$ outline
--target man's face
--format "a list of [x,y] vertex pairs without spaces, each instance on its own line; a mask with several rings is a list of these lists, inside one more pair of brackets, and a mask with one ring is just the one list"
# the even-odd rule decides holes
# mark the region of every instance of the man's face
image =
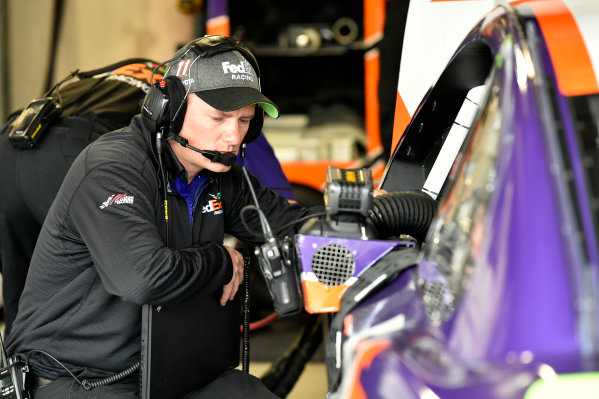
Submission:
[[[234,111],[224,112],[213,108],[194,94],[189,94],[187,98],[187,109],[181,131],[179,135],[188,140],[189,145],[204,150],[218,151],[222,153],[231,152],[237,154],[249,127],[250,121],[254,115],[255,105],[249,105]],[[201,170],[206,169],[216,172],[226,172],[232,167],[212,162],[201,154],[171,141],[170,143],[176,156],[187,171],[191,178]]]

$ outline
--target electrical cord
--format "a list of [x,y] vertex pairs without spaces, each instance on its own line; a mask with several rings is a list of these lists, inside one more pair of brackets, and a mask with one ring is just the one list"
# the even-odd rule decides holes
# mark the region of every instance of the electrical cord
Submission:
[[308,220],[315,217],[325,216],[327,212],[317,212],[303,217],[295,220],[284,225],[278,228],[275,232],[277,234],[290,227],[294,225]]
[[59,360],[49,353],[42,350],[34,350],[27,351],[25,362],[25,366],[29,369],[29,358],[32,353],[39,353],[48,357],[60,366],[81,386],[86,390],[90,390],[96,387],[115,383],[131,375],[140,368],[140,362],[138,362],[124,370],[111,376],[107,377],[91,382],[86,379],[82,381]]
[[[268,220],[260,208],[258,200],[247,171],[244,164],[242,164],[242,169],[254,201],[255,205],[248,205],[243,208],[240,213],[240,218],[242,223],[248,232],[257,238],[263,239],[267,241],[274,239],[274,234],[282,231],[294,225],[315,217],[326,215],[326,212],[320,212],[308,215],[281,226],[273,233],[268,222]],[[257,212],[263,232],[261,233],[257,232],[250,227],[244,216],[250,210],[254,210]],[[242,160],[244,159],[245,153],[245,144],[242,148]]]
[[264,216],[262,211],[254,205],[248,205],[243,207],[240,213],[240,218],[242,223],[247,231],[252,235],[257,238],[261,239],[266,240],[266,234],[260,232],[256,232],[248,223],[245,217],[248,211],[252,210],[256,211],[261,219],[266,217]]
[[168,210],[167,187],[168,183],[166,179],[165,172],[162,159],[162,141],[164,133],[164,127],[162,127],[159,132],[156,133],[156,145],[158,157],[160,171],[163,187],[164,215],[166,234],[165,244],[168,248],[169,240],[169,231]]
[[[263,236],[268,240],[272,239],[274,237],[267,219],[259,207],[259,203],[255,192],[248,174],[247,169],[243,165],[242,169],[252,196],[254,201],[255,205],[249,205],[249,207],[253,207],[258,212],[259,218],[263,232]],[[242,222],[247,229],[246,225],[242,218]],[[242,214],[244,209],[248,207],[247,206],[242,209]],[[248,231],[252,231],[250,228]]]
[[[250,262],[250,258],[246,249],[244,252],[244,298],[242,327],[242,371],[248,373],[249,373],[250,351],[249,345],[250,305],[250,289],[249,285],[250,273],[249,266]],[[246,145],[244,142],[241,147],[241,165],[249,184],[250,183],[245,166],[245,157]],[[243,241],[247,243],[247,238]]]
[[[258,329],[262,328],[272,323],[279,318],[279,317],[278,313],[274,312],[269,315],[261,319],[256,321],[249,324],[249,331],[254,331]],[[242,331],[244,330],[244,326],[242,325],[241,324],[240,329]]]
[[85,390],[90,390],[99,386],[108,385],[115,383],[131,375],[135,372],[139,370],[140,366],[140,362],[137,363],[122,371],[114,375],[91,382],[86,379],[82,381],[82,385]]
[[247,252],[244,256],[244,295],[243,318],[243,336],[242,341],[243,345],[242,352],[242,371],[249,373],[249,357],[250,349],[249,351],[250,311],[250,288],[249,284],[250,276],[250,266],[249,268],[250,258]]
[[[257,238],[261,239],[265,239],[267,238],[265,234],[256,231],[251,228],[248,223],[244,216],[247,212],[251,210],[255,210],[261,216],[259,217],[265,218],[263,212],[254,205],[248,205],[241,209],[240,215],[241,221],[244,226],[248,232]],[[277,234],[290,227],[296,224],[301,223],[315,217],[318,217],[326,215],[326,212],[316,212],[318,213],[311,214],[295,220],[284,225],[275,230],[273,234]]]
[[83,386],[83,383],[61,362],[49,353],[42,350],[35,350],[35,349],[27,352],[27,353],[25,361],[25,365],[28,369],[29,367],[29,358],[32,353],[40,353],[50,358],[64,369],[79,385]]

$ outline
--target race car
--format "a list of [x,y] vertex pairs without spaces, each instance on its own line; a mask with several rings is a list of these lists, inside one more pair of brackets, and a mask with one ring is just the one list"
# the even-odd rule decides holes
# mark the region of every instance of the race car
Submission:
[[[370,208],[362,217],[344,220],[361,228],[332,229],[331,204],[327,204],[329,220],[306,229],[296,237],[305,306],[310,312],[327,314],[328,326],[326,353],[329,387],[327,398],[520,398],[595,397],[599,391],[599,100],[599,33],[595,22],[599,17],[599,3],[589,0],[503,1],[483,16],[463,40],[397,140],[397,145],[385,171],[381,188],[399,196],[417,193],[418,201],[401,217],[419,217],[421,198],[435,201],[435,213],[424,237],[415,238],[411,232],[379,227],[393,222],[393,211],[378,219],[372,236],[359,234],[378,211],[376,203],[360,203]],[[354,177],[343,184],[361,183]]]

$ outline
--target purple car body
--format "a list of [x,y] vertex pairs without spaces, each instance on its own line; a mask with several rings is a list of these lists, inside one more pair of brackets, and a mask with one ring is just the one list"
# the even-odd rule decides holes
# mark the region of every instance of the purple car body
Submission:
[[[599,18],[599,3],[550,0],[507,3],[492,10],[467,36],[412,118],[387,166],[382,188],[391,191],[425,191],[439,201],[438,213],[432,223],[416,263],[353,308],[348,314],[332,314],[330,318],[343,317],[343,331],[327,343],[329,370],[336,370],[340,377],[332,381],[328,398],[554,398],[566,392],[599,396],[599,265],[597,252],[599,220],[599,101],[597,79],[584,74],[575,41],[571,43],[570,61],[559,60],[568,34],[577,29],[588,49],[599,47],[599,32],[594,37],[584,34],[584,22]],[[474,115],[462,138],[454,143],[450,130],[471,88],[482,88]],[[446,145],[454,148],[441,189],[427,192],[427,184]],[[307,246],[311,237],[301,237]]]

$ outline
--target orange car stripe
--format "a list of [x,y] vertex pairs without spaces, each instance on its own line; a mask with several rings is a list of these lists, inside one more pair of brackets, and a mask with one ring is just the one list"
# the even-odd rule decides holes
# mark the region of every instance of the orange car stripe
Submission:
[[364,28],[364,43],[372,44],[382,36],[385,19],[385,0],[363,0],[363,6],[364,14],[363,18]]
[[537,17],[542,31],[545,37],[551,59],[554,65],[559,89],[561,93],[567,96],[583,95],[599,92],[599,88],[589,55],[575,19],[563,2],[556,0],[527,1],[526,3],[533,11]]
[[362,370],[369,368],[377,355],[390,347],[392,343],[387,339],[378,339],[380,340],[365,341],[361,342],[356,346],[355,350],[357,353],[355,358],[355,362],[358,366],[354,373],[351,380],[353,384],[350,389],[348,398],[353,399],[368,399],[360,380],[360,377]]
[[[379,50],[375,49],[365,53],[364,59],[365,77],[365,124],[367,139],[367,152],[368,154],[381,152],[382,146],[380,136],[380,130],[378,88],[380,72]],[[363,22],[364,26],[363,41],[369,45],[374,45],[383,35],[383,31],[385,20],[385,0],[363,0],[363,11],[364,9]]]
[[211,35],[217,35],[230,36],[230,18],[226,15],[222,15],[217,17],[209,19],[206,24],[206,34]]
[[377,49],[366,52],[364,60],[365,70],[365,119],[367,139],[367,152],[369,153],[381,151],[382,147],[380,136],[380,119],[379,112],[378,89],[380,74],[380,53]]
[[409,124],[411,120],[411,116],[408,111],[406,106],[399,92],[398,91],[397,95],[395,111],[394,118],[393,135],[392,144],[391,148],[394,149],[402,137],[405,130]]
[[291,183],[303,185],[314,189],[318,191],[323,191],[326,180],[326,172],[329,166],[333,166],[342,169],[348,168],[352,165],[353,161],[321,160],[323,161],[284,161],[280,163],[286,176]]

